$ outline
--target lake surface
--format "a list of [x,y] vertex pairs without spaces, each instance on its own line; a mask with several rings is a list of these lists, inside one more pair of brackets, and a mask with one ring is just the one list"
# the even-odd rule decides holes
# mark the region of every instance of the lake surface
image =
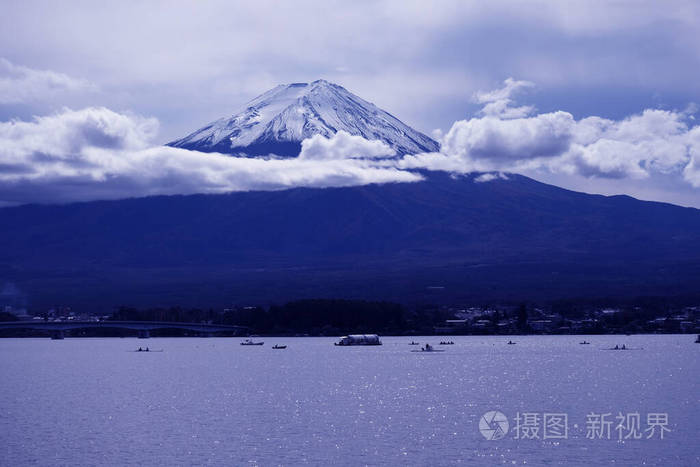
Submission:
[[[413,352],[407,337],[384,337],[382,347],[334,347],[332,338],[266,338],[264,347],[242,347],[238,338],[64,339],[0,339],[0,464],[5,465],[276,465],[309,464],[386,465],[519,464],[698,465],[700,461],[700,347],[691,335],[660,336],[515,336],[516,345],[505,345],[510,337],[449,337],[456,345],[440,347],[446,352],[430,354]],[[515,439],[520,430],[515,428],[517,413],[566,413],[568,437],[559,439],[541,439]],[[660,437],[619,440],[614,418],[617,414],[640,413],[642,432],[647,426],[647,413],[667,414],[669,431]],[[496,410],[508,417],[510,429],[501,440],[487,440],[478,429],[482,414]],[[609,438],[587,439],[587,415],[608,413],[613,422]],[[130,351],[146,345],[163,353],[135,353]],[[605,351],[616,344],[640,350]],[[441,337],[414,338],[437,345]],[[289,344],[286,350],[271,350],[274,343]],[[584,337],[592,345],[578,345]]]

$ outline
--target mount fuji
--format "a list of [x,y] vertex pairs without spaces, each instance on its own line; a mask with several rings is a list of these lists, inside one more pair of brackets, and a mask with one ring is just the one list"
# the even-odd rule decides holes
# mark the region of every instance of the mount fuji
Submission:
[[437,142],[408,126],[387,112],[353,94],[342,87],[324,80],[317,80],[310,83],[295,83],[277,86],[252,100],[230,116],[215,121],[178,140],[169,143],[170,146],[199,151],[254,156],[273,154],[284,157],[294,157],[299,154],[302,140],[318,134],[329,137],[342,130],[352,135],[357,135],[369,140],[380,140],[394,149],[398,155],[437,151],[439,147]]
[[[514,174],[486,179],[478,173],[459,175],[438,171],[420,171],[423,181],[322,188],[300,187],[270,191],[247,191],[213,195],[161,196],[57,205],[28,205],[0,208],[0,285],[10,281],[26,294],[27,303],[36,308],[65,304],[84,310],[109,310],[118,305],[155,306],[225,306],[234,303],[269,303],[301,298],[355,298],[390,300],[408,303],[469,303],[496,300],[544,300],[576,297],[697,296],[700,285],[700,210],[644,201],[624,196],[601,196],[570,191]],[[231,117],[219,120],[170,145],[177,147],[255,157],[266,156],[296,157],[304,139],[315,135],[331,136],[340,131],[387,143],[398,155],[438,150],[438,143],[335,84],[320,80],[279,86],[256,98]]]

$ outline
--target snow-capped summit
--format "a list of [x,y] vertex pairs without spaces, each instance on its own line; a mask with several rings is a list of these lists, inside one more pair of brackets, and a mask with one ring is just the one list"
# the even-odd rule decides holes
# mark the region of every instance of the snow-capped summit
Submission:
[[232,116],[217,120],[181,139],[171,142],[169,146],[208,152],[217,152],[252,156],[272,154],[288,157],[298,156],[303,140],[317,134],[329,137],[341,130],[372,140],[380,140],[388,144],[399,154],[407,154],[436,151],[440,148],[434,140],[406,125],[392,115],[351,93],[342,87],[324,80],[319,80],[309,83],[295,83],[277,86],[252,100]]

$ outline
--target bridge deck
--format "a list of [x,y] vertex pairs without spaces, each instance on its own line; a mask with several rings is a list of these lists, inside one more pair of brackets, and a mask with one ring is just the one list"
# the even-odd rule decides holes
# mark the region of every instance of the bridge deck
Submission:
[[180,329],[201,332],[219,332],[232,331],[236,332],[249,330],[247,327],[241,326],[198,323],[165,322],[147,321],[49,321],[32,320],[28,321],[0,322],[0,329],[24,329],[47,330],[63,330],[97,328],[109,328],[126,329],[144,331],[148,331],[160,329]]

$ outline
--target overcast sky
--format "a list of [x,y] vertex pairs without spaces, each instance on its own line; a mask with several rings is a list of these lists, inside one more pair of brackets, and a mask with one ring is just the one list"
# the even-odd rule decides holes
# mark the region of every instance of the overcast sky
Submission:
[[[100,122],[117,122],[129,136],[115,144],[118,150],[142,151],[131,159],[154,153],[152,147],[182,136],[212,120],[231,114],[237,107],[277,84],[324,79],[340,84],[429,135],[449,135],[450,153],[474,169],[513,170],[575,190],[608,194],[625,193],[642,198],[700,207],[700,132],[695,119],[700,96],[700,1],[631,2],[621,1],[484,2],[364,1],[272,2],[193,1],[43,2],[4,0],[0,17],[0,141],[15,152],[0,152],[0,176],[45,159],[49,145],[62,145],[36,133],[55,130],[56,120],[19,129],[9,121],[30,124],[35,116],[59,118],[75,123],[99,114],[81,110],[101,107]],[[517,145],[524,133],[537,135],[542,121],[551,129],[550,115],[557,115],[557,125],[564,124],[568,143],[555,154],[532,152]],[[486,126],[497,138],[514,138],[514,146],[486,154],[493,147],[473,137]],[[22,202],[22,193],[32,189],[15,175],[0,202]],[[608,160],[627,150],[641,154],[609,165]],[[435,166],[435,158],[422,157],[403,165]],[[112,147],[82,134],[87,146],[108,149]],[[56,156],[65,162],[74,147],[65,144]],[[43,187],[60,177],[53,171],[41,181]],[[91,179],[110,179],[109,171],[102,170]],[[666,128],[650,140],[643,134],[657,133],[658,125]],[[225,191],[226,182],[218,181],[216,191]],[[359,181],[385,181],[384,175]],[[402,172],[397,180],[412,179]],[[98,157],[90,150],[91,164]],[[507,82],[523,84],[508,88]],[[597,136],[589,138],[593,126]]]

